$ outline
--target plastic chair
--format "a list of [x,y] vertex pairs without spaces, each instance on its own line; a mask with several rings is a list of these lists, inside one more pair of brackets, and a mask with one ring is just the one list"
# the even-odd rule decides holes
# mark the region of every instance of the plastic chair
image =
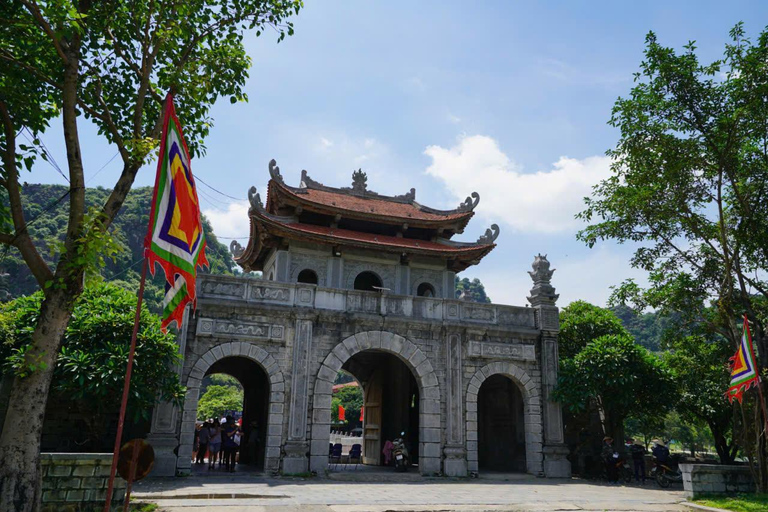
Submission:
[[332,447],[331,453],[329,457],[329,462],[336,465],[340,464],[341,460],[342,452],[342,445],[339,443],[335,443]]
[[354,469],[356,470],[358,466],[362,460],[362,448],[361,444],[354,444],[351,448],[349,452],[348,459],[348,463],[352,463],[353,459],[355,461],[355,465]]

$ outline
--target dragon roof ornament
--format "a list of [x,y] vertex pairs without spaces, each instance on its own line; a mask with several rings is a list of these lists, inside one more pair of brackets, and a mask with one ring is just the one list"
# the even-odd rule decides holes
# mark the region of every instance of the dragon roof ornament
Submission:
[[494,243],[494,242],[498,237],[500,233],[499,225],[493,223],[490,228],[486,230],[484,234],[478,238],[476,243],[485,245]]
[[245,250],[240,243],[236,240],[232,240],[230,244],[230,251],[236,259],[242,256]]
[[263,210],[264,207],[259,194],[256,187],[252,185],[248,192],[248,196],[249,202],[251,206],[251,210]]

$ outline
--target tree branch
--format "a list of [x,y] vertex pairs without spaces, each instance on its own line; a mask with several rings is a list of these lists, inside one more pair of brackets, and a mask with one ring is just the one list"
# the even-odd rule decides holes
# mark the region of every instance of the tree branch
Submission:
[[[25,0],[21,0],[30,12],[36,21],[49,37],[51,40],[57,52],[66,65],[69,62],[61,42],[56,36],[51,26],[44,18],[37,5],[34,1]],[[63,46],[67,46],[65,42]]]
[[6,141],[6,147],[2,157],[7,173],[5,186],[8,192],[11,215],[15,232],[14,236],[8,239],[8,235],[3,233],[0,238],[0,242],[17,247],[39,285],[44,288],[46,282],[53,278],[53,273],[34,245],[27,230],[27,226],[23,211],[17,172],[16,159],[15,130],[7,106],[4,101],[0,100],[0,116],[2,120],[4,134]]

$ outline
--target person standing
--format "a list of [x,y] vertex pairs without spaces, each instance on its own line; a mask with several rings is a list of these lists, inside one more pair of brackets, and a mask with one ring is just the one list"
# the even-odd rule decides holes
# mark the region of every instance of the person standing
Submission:
[[196,460],[196,464],[203,464],[205,460],[205,456],[207,451],[210,437],[209,423],[205,422],[200,429],[198,436],[198,448]]
[[613,438],[607,435],[603,440],[603,445],[601,453],[602,458],[605,465],[606,473],[609,483],[618,483],[618,471],[616,465],[618,461],[618,455],[613,446]]
[[635,482],[640,482],[641,480],[643,485],[645,485],[646,478],[645,465],[645,457],[646,451],[642,441],[638,440],[632,440],[633,442],[629,449],[633,462],[634,474]]
[[230,472],[234,472],[236,460],[236,456],[238,445],[236,437],[239,435],[239,430],[232,417],[233,416],[227,416],[225,426],[222,433],[222,441],[224,456],[225,471]]
[[209,463],[208,470],[213,469],[218,455],[221,449],[222,440],[221,435],[221,428],[218,419],[215,419],[209,429],[210,438],[209,439]]

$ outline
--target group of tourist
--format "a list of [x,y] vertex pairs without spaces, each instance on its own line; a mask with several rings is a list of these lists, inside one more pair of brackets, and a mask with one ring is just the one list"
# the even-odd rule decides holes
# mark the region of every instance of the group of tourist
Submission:
[[197,425],[195,433],[196,456],[195,463],[204,465],[207,454],[208,470],[214,469],[216,462],[221,466],[223,459],[225,471],[234,472],[237,459],[237,455],[243,434],[239,424],[230,415],[220,420],[212,419]]
[[[619,465],[623,464],[623,457],[615,450],[612,437],[606,436],[603,440],[603,445],[601,456],[605,465],[606,474],[607,478],[610,483],[618,483],[619,479]],[[631,457],[635,482],[645,484],[646,480],[646,472],[645,457],[647,453],[645,446],[641,440],[630,439],[628,439],[625,447]],[[653,445],[652,452],[655,464],[664,464],[668,463],[670,453],[664,442],[655,438],[652,442]]]

